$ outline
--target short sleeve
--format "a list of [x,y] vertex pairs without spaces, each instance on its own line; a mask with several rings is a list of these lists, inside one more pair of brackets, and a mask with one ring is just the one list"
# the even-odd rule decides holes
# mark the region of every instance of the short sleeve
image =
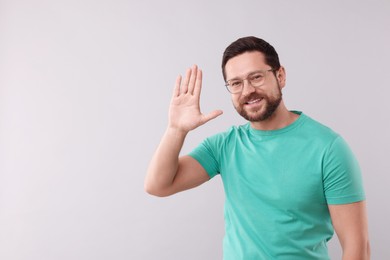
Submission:
[[362,181],[361,171],[357,161],[351,150],[342,137],[338,136],[328,148],[324,156],[323,167],[323,180],[325,196],[328,204],[344,204],[356,202],[364,200],[365,198]]
[[188,155],[192,157],[199,162],[206,171],[210,177],[211,178],[212,178],[220,172],[219,167],[217,151],[215,143],[215,137],[213,138],[207,138],[193,150],[188,154]]

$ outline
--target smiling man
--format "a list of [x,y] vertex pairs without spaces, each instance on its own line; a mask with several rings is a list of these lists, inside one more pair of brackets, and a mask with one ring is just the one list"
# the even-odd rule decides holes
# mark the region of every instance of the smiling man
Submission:
[[237,40],[226,48],[222,61],[222,72],[234,106],[238,113],[248,121],[246,125],[232,127],[227,131],[207,138],[188,155],[179,156],[186,135],[192,130],[222,114],[221,110],[216,110],[206,115],[201,113],[199,103],[202,80],[202,71],[195,66],[187,70],[185,78],[177,77],[169,112],[169,122],[165,133],[150,163],[145,182],[145,188],[148,193],[158,196],[166,196],[195,187],[218,175],[222,178],[226,197],[225,206],[224,260],[253,259],[329,259],[327,243],[332,237],[335,230],[339,238],[343,252],[343,259],[369,259],[369,247],[365,197],[358,163],[342,137],[327,127],[319,123],[300,111],[289,111],[283,102],[282,91],[286,82],[286,75],[284,67],[280,65],[278,56],[274,48],[264,40],[254,37],[245,37]]

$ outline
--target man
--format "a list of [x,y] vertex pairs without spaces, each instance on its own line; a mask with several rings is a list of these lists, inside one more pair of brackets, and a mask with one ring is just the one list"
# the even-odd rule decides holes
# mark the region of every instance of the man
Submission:
[[335,229],[343,250],[343,260],[369,259],[369,248],[365,198],[358,164],[344,140],[336,133],[301,112],[287,110],[282,98],[282,90],[285,86],[286,78],[285,68],[280,65],[278,56],[274,48],[263,40],[252,36],[239,39],[228,46],[223,55],[222,66],[223,75],[234,106],[238,113],[250,122],[245,125],[231,128],[227,131],[213,136],[206,139],[188,155],[178,157],[186,136],[190,131],[222,114],[222,111],[216,110],[207,115],[200,113],[199,100],[202,82],[202,71],[195,66],[188,70],[184,78],[178,77],[170,106],[168,126],[149,166],[145,181],[145,188],[148,193],[158,196],[166,196],[198,186],[218,174],[222,177],[226,197],[225,214],[224,259],[236,260],[241,259],[329,259],[326,242],[330,240]]

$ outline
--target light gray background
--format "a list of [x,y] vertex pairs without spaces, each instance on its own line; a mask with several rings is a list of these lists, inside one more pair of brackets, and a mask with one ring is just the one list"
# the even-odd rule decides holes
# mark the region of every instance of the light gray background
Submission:
[[[196,189],[163,199],[149,196],[143,191],[143,181],[148,162],[166,126],[168,105],[176,76],[196,62],[204,71],[204,86],[201,104],[205,112],[218,108],[224,110],[224,115],[191,133],[182,152],[187,153],[204,138],[235,124],[245,123],[232,108],[229,95],[224,88],[220,68],[221,55],[225,47],[238,37],[254,35],[264,38],[274,45],[287,72],[287,85],[284,91],[285,102],[290,109],[301,110],[343,135],[353,149],[361,164],[368,202],[370,233],[373,259],[386,259],[390,257],[388,242],[390,211],[388,158],[390,154],[389,122],[390,1],[270,1],[186,1],[174,0],[156,1],[94,0],[34,1],[0,0],[0,259],[220,259],[222,255],[223,221],[223,190],[219,177]],[[335,237],[329,245],[333,259],[340,259],[340,248]]]

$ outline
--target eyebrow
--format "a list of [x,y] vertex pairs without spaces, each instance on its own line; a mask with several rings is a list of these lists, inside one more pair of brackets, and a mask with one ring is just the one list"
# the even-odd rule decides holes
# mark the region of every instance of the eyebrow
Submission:
[[[249,73],[244,77],[244,79],[249,77],[250,76],[256,73],[263,72],[271,69],[264,69],[262,70],[257,70]],[[237,77],[236,77],[226,80],[226,82],[234,80],[242,80],[243,78]]]

